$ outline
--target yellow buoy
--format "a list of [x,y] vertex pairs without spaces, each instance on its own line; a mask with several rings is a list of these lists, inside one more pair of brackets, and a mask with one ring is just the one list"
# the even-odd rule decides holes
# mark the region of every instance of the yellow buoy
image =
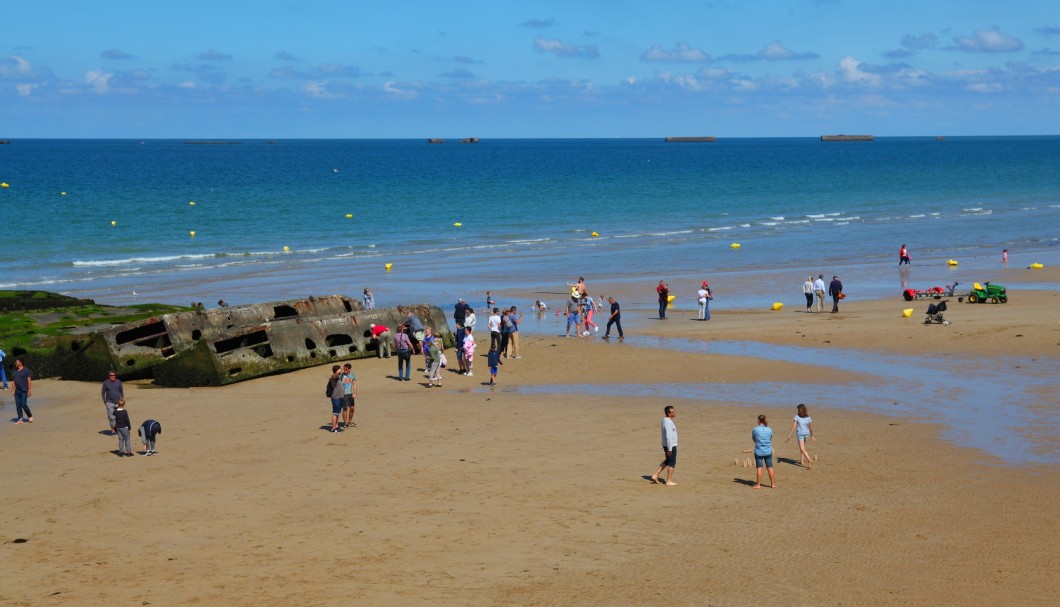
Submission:
[[947,265],[950,266],[957,266],[959,261],[951,259],[947,261]]
[[353,218],[353,214],[351,213],[347,213],[346,215],[345,213],[345,218]]
[[600,236],[599,235],[597,231],[596,233],[595,231],[591,233],[591,236],[595,238]]
[[774,302],[772,305],[772,309],[773,311],[777,311],[781,310],[784,304],[781,302]]
[[61,196],[66,196],[67,194],[67,192],[63,191],[61,192]]
[[113,220],[110,222],[111,226],[116,226],[117,222]]
[[454,221],[453,226],[457,227],[461,227],[462,225],[462,223],[460,222],[455,222]]
[[913,308],[906,308],[908,309],[903,309],[902,314],[903,317],[907,318],[911,317],[912,314],[914,310]]
[[5,188],[5,189],[10,187],[8,183],[7,182],[4,182],[0,183],[0,188]]
[[196,202],[193,201],[189,201],[189,206],[196,206]]
[[385,265],[385,269],[389,272],[392,268],[393,264],[391,263],[386,263]]
[[283,251],[288,252],[290,251],[290,247],[285,245],[283,248]]
[[1044,267],[1045,266],[1041,263],[1033,263],[1028,267],[1031,269],[1043,269]]
[[677,297],[673,295],[669,295],[667,299],[668,303],[672,303],[675,299]]
[[741,247],[740,243],[733,243],[729,245],[731,249],[738,249]]
[[193,231],[189,231],[189,236],[194,238],[196,235],[196,231],[192,230]]

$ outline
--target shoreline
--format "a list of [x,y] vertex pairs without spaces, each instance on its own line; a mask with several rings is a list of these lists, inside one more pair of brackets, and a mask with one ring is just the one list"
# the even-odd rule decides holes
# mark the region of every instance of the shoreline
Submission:
[[[330,407],[320,389],[328,370],[318,367],[217,388],[162,389],[145,382],[128,382],[126,394],[134,427],[149,416],[162,422],[157,457],[116,458],[95,382],[35,381],[33,425],[3,424],[6,448],[0,452],[0,491],[19,507],[1,521],[0,555],[17,566],[0,592],[2,602],[43,604],[124,602],[229,603],[261,603],[445,605],[552,604],[574,595],[585,604],[747,604],[750,568],[772,583],[756,586],[754,602],[780,603],[796,596],[808,604],[914,605],[1058,602],[1060,591],[1025,583],[1049,575],[1058,536],[1052,521],[1059,490],[1056,374],[1060,339],[1060,290],[1015,290],[1008,304],[952,304],[948,326],[921,324],[928,301],[846,300],[837,315],[791,311],[795,298],[781,311],[727,308],[730,299],[716,299],[711,322],[695,322],[692,306],[679,306],[668,321],[652,320],[642,281],[588,279],[592,295],[606,286],[624,298],[625,341],[561,337],[564,325],[552,315],[526,323],[522,360],[504,360],[497,388],[488,388],[481,332],[474,378],[446,373],[444,389],[426,389],[416,370],[412,382],[395,382],[396,360],[352,360],[358,379],[357,426],[337,435],[326,431]],[[769,415],[777,454],[777,490],[750,491],[755,469],[741,466],[757,413]],[[647,479],[659,461],[659,418],[667,403],[677,404],[680,449],[675,488],[652,485]],[[961,437],[968,427],[997,426],[1012,440],[1027,442],[1044,461],[1010,461],[991,454],[991,441]],[[797,402],[806,402],[814,419],[814,470],[799,468],[797,445],[784,441]],[[882,399],[904,395],[914,406],[864,410],[834,400],[836,395]],[[981,390],[998,378],[1020,393],[1012,404],[991,393],[957,397],[938,388]],[[151,586],[112,583],[116,579],[152,579]],[[513,298],[534,299],[529,291],[512,291]],[[900,318],[904,307],[916,307],[913,318]],[[1053,268],[1032,275],[1056,280]],[[646,573],[667,570],[673,581]],[[0,409],[14,411],[5,393]]]

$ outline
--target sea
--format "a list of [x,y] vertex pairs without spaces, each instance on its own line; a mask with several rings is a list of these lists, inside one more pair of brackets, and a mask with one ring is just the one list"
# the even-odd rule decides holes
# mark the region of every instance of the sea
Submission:
[[[1022,267],[1060,264],[1060,137],[879,138],[862,142],[823,142],[817,139],[725,139],[707,143],[667,143],[663,139],[509,140],[432,144],[424,140],[247,140],[201,143],[178,140],[13,140],[0,147],[2,223],[0,289],[45,289],[117,306],[146,302],[236,304],[340,293],[357,297],[368,287],[379,306],[428,302],[449,311],[460,297],[482,307],[488,289],[499,304],[529,309],[538,298],[556,308],[566,299],[567,285],[584,276],[593,295],[621,294],[628,347],[669,348],[801,361],[818,360],[839,369],[872,373],[902,393],[862,386],[828,388],[838,406],[940,421],[953,442],[977,445],[1006,463],[1056,463],[1058,424],[1051,395],[1056,364],[1051,358],[990,360],[972,377],[959,364],[911,352],[899,358],[849,351],[649,338],[635,331],[656,308],[655,284],[666,279],[690,318],[698,282],[708,279],[715,294],[712,310],[766,308],[779,301],[802,307],[802,284],[807,275],[841,276],[849,307],[861,299],[900,298],[903,289],[1000,280],[1015,299],[1020,288],[1058,289]],[[653,398],[700,398],[703,393],[754,406],[788,407],[805,386],[765,383],[697,388],[696,384],[624,386],[619,392]],[[562,319],[538,312],[522,323],[523,332],[554,335],[563,331]],[[608,393],[615,386],[525,386],[534,393]],[[898,250],[905,243],[913,265],[898,269]]]
[[[720,304],[745,308],[801,298],[801,284],[808,274],[840,275],[850,298],[897,296],[905,289],[1003,278],[1000,254],[1007,248],[1012,267],[1060,263],[1060,137],[883,137],[863,142],[823,142],[815,138],[735,139],[671,144],[662,139],[532,139],[430,144],[425,140],[238,140],[190,142],[179,140],[13,140],[0,147],[4,239],[0,239],[0,289],[46,289],[116,305],[150,301],[183,304],[223,300],[233,304],[372,289],[379,306],[423,301],[450,308],[457,299],[482,300],[487,289],[531,305],[528,293],[560,303],[565,285],[584,275],[598,293],[643,287],[645,307],[654,305],[654,284],[710,281]],[[897,253],[905,243],[914,261],[911,270],[897,270]]]

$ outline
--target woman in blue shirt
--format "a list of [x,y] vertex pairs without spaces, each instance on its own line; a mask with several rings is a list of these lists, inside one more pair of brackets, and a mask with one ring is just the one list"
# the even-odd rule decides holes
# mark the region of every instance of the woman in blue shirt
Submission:
[[770,482],[770,488],[776,488],[773,464],[772,429],[768,427],[766,415],[758,415],[758,426],[752,430],[752,438],[754,442],[754,452],[756,463],[756,481],[752,488],[760,490],[762,477],[763,467],[767,469]]

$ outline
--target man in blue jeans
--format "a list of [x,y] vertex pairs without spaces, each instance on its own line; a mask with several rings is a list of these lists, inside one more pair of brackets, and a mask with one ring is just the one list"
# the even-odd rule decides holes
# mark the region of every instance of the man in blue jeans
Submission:
[[401,325],[394,337],[394,345],[396,350],[398,361],[398,379],[402,381],[410,381],[411,356],[413,348],[411,340],[408,335],[409,328],[408,325]]
[[660,280],[657,288],[659,307],[659,319],[666,319],[666,308],[669,302],[669,293],[668,286],[665,281]]
[[0,348],[0,383],[5,391],[9,389],[7,380],[6,371],[3,363],[6,353]]
[[31,410],[28,406],[28,399],[31,395],[32,379],[30,369],[24,366],[22,358],[17,358],[14,363],[15,367],[12,390],[15,401],[17,418],[14,423],[19,424],[26,422],[32,423],[34,421]]

